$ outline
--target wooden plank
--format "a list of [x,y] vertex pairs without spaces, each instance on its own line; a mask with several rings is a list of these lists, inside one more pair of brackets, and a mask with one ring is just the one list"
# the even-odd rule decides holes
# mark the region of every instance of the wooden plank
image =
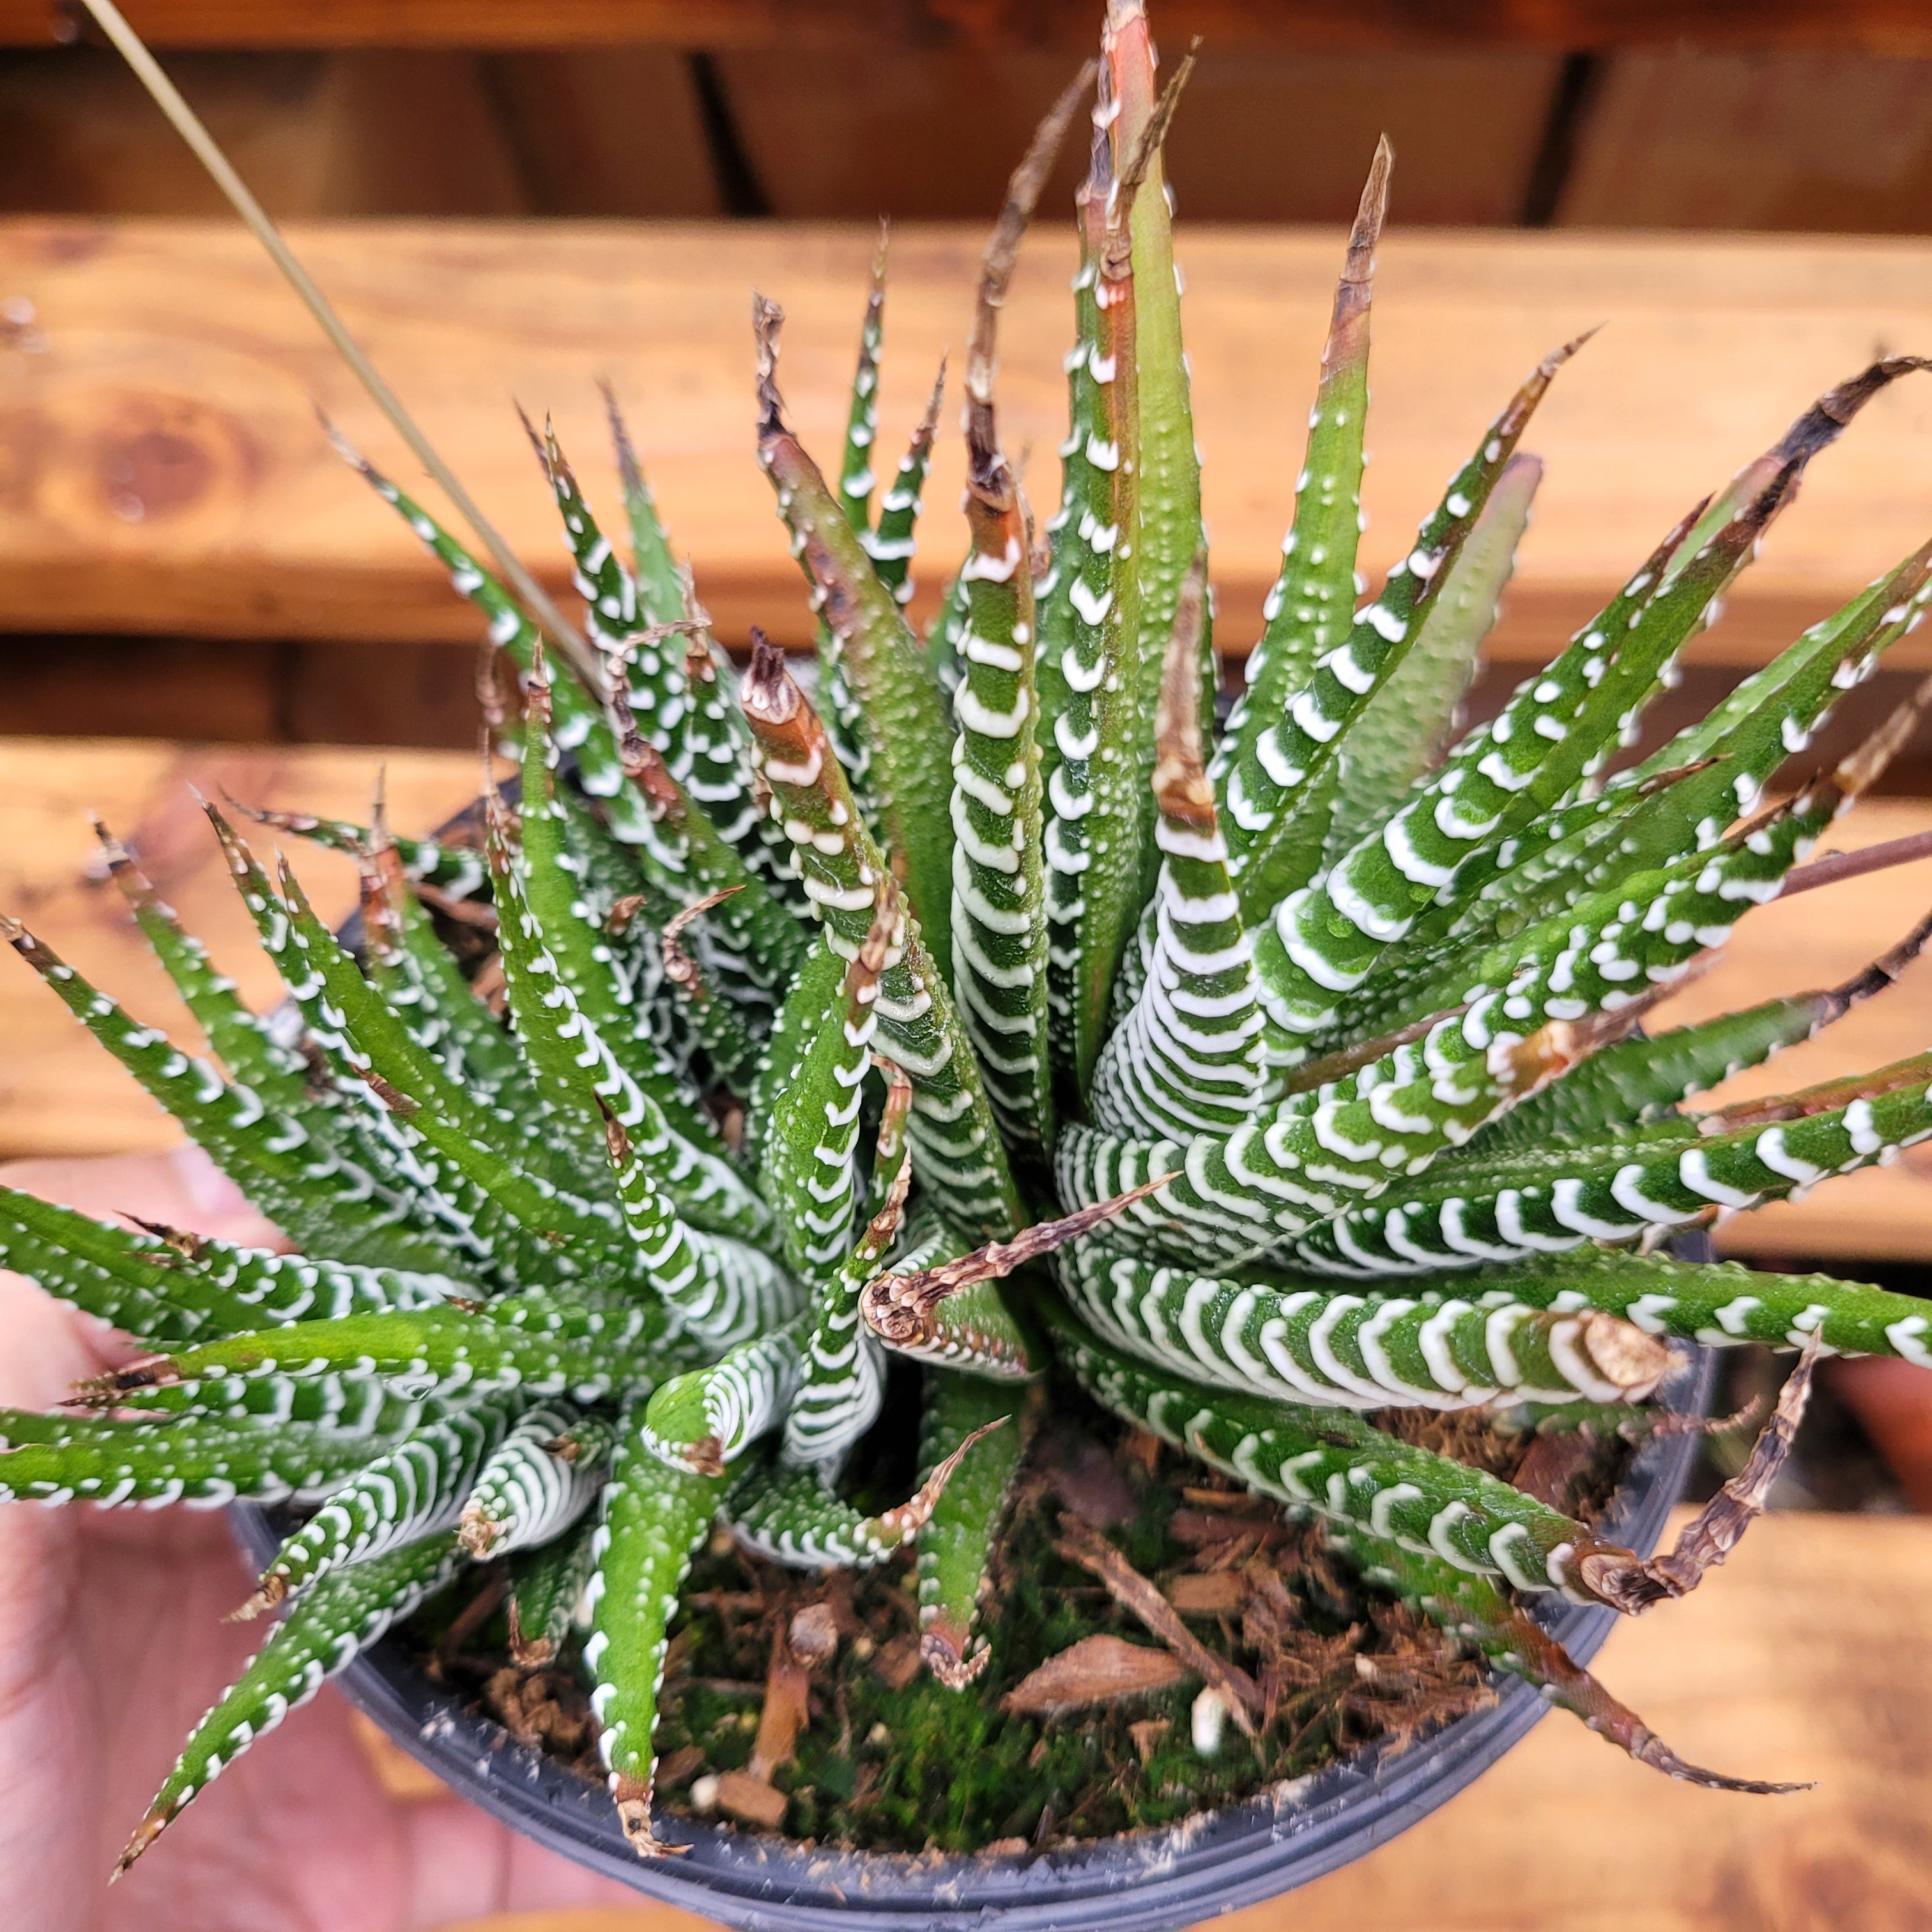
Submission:
[[1932,191],[1932,70],[1925,63],[1851,52],[1791,52],[1771,61],[1702,48],[1634,52],[1612,60],[1579,137],[1576,164],[1556,211],[1559,222],[1580,226],[1924,233]]
[[[314,428],[318,402],[383,463],[412,467],[246,236],[221,225],[20,221],[0,226],[0,296],[34,305],[0,364],[0,622],[22,628],[333,638],[475,638],[475,626],[397,520],[340,466]],[[1552,392],[1531,438],[1551,468],[1496,649],[1507,657],[1545,655],[1693,500],[1769,442],[1816,394],[1886,347],[1927,346],[1932,244],[1396,233],[1382,251],[1366,565],[1384,568],[1525,369],[1552,344],[1600,320],[1609,326]],[[626,400],[671,526],[728,636],[758,622],[790,642],[809,636],[801,585],[751,454],[746,297],[755,284],[790,309],[783,376],[802,429],[821,451],[836,447],[871,235],[865,228],[453,223],[296,225],[295,242],[436,442],[521,550],[562,582],[553,510],[508,406],[550,410],[598,500],[611,499],[595,376],[610,375]],[[1252,638],[1288,508],[1339,247],[1335,233],[1194,228],[1183,233],[1197,408],[1226,641]],[[1932,386],[1914,379],[1883,394],[1814,472],[1702,651],[1751,662],[1921,540],[1932,482]],[[963,340],[981,230],[920,224],[896,238],[882,450],[907,434],[941,350]],[[1006,437],[1033,459],[1035,494],[1050,502],[1062,418],[1070,243],[1057,230],[1032,239],[1006,316],[1003,378]],[[946,436],[930,488],[926,594],[953,560],[959,453]],[[1901,661],[1932,662],[1924,632]]]
[[[539,8],[518,0],[128,0],[128,16],[158,46],[559,46],[647,42],[712,46],[888,44],[1087,48],[1101,12],[1099,0],[1036,0],[1019,9],[998,0],[548,0]],[[1354,50],[1468,45],[1531,47],[1544,51],[1690,41],[1743,46],[1859,46],[1894,52],[1932,45],[1932,27],[1910,0],[1156,0],[1156,26],[1176,45],[1199,32],[1219,46],[1282,44]],[[0,44],[36,44],[72,32],[71,20],[48,0],[0,0]]]
[[[1348,222],[1378,134],[1387,131],[1401,158],[1399,212],[1404,222],[1508,226],[1518,219],[1559,64],[1552,56],[1530,53],[1320,54],[1209,48],[1200,54],[1168,145],[1169,171],[1189,221]],[[786,218],[866,219],[890,206],[916,210],[921,218],[978,218],[998,204],[1013,160],[1069,76],[1064,53],[889,49],[857,64],[838,50],[730,51],[717,57],[720,82],[772,213]],[[1069,141],[1044,205],[1061,207],[1087,164],[1084,143]],[[1294,129],[1292,163],[1282,148],[1282,128]]]
[[[266,206],[278,217],[518,214],[534,209],[484,85],[479,57],[464,50],[359,49],[272,54],[189,53],[171,59],[170,70]],[[0,68],[0,112],[10,137],[0,148],[0,208],[46,213],[225,215],[227,205],[116,54],[103,47],[12,55]],[[669,205],[652,212],[697,212]]]
[[[116,888],[92,877],[97,847],[88,819],[95,812],[135,848],[165,896],[258,1006],[274,999],[280,985],[254,934],[188,787],[218,797],[224,790],[251,802],[358,816],[365,814],[380,754],[310,750],[190,749],[160,742],[8,740],[0,751],[0,907],[28,921],[49,944],[140,1017],[197,1047],[200,1037],[134,927]],[[178,1133],[19,960],[2,959],[0,1013],[0,1155],[98,1154],[172,1145]],[[476,765],[472,754],[415,753],[388,761],[389,806],[398,825],[428,827],[441,822],[475,794]],[[353,871],[345,861],[303,848],[293,854],[323,914],[340,917],[354,902]]]
[[518,163],[532,212],[554,216],[636,218],[716,215],[722,212],[688,57],[673,49],[644,47],[536,49],[492,54],[483,63],[484,77]]
[[[1610,1686],[1690,1760],[1748,1776],[1818,1781],[1816,1790],[1774,1800],[1707,1792],[1667,1780],[1621,1756],[1568,1715],[1555,1712],[1478,1783],[1388,1845],[1292,1894],[1208,1922],[1222,1932],[1834,1932],[1855,1927],[1903,1932],[1932,1921],[1932,1873],[1923,1852],[1932,1768],[1917,1744],[1932,1724],[1932,1667],[1916,1640],[1932,1576],[1932,1521],[1796,1513],[1769,1516],[1754,1526],[1725,1567],[1688,1599],[1627,1624],[1613,1634],[1597,1666]],[[700,1921],[642,1900],[633,1907],[524,1912],[471,1922],[449,1932],[696,1932]]]
[[472,654],[435,641],[398,641],[376,651],[352,646],[346,662],[342,647],[322,640],[0,634],[0,738],[21,736],[170,737],[195,742],[394,746],[468,750],[476,744],[478,723]]
[[[0,635],[0,738],[29,735],[159,736],[257,745],[286,740],[286,659],[297,647],[245,639],[102,638],[58,635]],[[432,652],[447,662],[458,655],[440,646],[400,647]],[[473,701],[466,721],[463,743],[475,741]],[[380,662],[388,666],[396,654],[384,652]]]
[[[386,764],[394,822],[428,830],[473,795],[475,764],[464,754],[177,747],[158,741],[0,739],[0,908],[26,917],[49,943],[146,1020],[193,1034],[110,886],[90,882],[94,850],[87,814],[97,811],[139,850],[166,894],[256,1003],[275,997],[276,979],[258,952],[188,789],[292,808],[360,814],[379,767]],[[18,962],[0,958],[0,1154],[101,1153],[168,1144],[174,1130]],[[1676,1024],[1847,978],[1904,934],[1932,898],[1932,860],[1754,910],[1714,968],[1658,1012],[1658,1024]],[[1803,1202],[1735,1217],[1718,1232],[1726,1251],[1744,1255],[1932,1258],[1932,1148],[1912,1150],[1892,1167],[1840,1179]],[[1783,1090],[1883,1064],[1922,1049],[1932,1036],[1932,962],[1811,1042],[1718,1090],[1720,1100]],[[1932,827],[1932,802],[1884,800],[1865,803],[1827,842],[1848,849]],[[322,910],[333,917],[353,900],[347,866],[304,848],[298,856]]]

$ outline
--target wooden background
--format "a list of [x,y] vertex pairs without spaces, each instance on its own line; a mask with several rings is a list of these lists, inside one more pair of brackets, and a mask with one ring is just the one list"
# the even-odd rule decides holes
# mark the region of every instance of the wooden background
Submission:
[[[1932,350],[1932,19],[1923,0],[1156,0],[1156,29],[1206,43],[1172,144],[1223,639],[1251,638],[1282,531],[1341,232],[1378,132],[1400,157],[1378,290],[1366,566],[1380,568],[1528,362],[1582,326],[1611,323],[1560,381],[1531,438],[1550,466],[1478,707],[1553,649],[1688,503],[1769,441],[1818,391],[1879,353]],[[667,513],[729,640],[755,620],[804,643],[803,596],[751,457],[746,294],[761,285],[791,310],[782,375],[802,428],[822,450],[836,439],[872,220],[889,210],[898,227],[882,448],[904,435],[940,350],[963,342],[974,261],[1009,166],[1088,40],[1099,0],[128,0],[181,82],[436,440],[533,566],[564,583],[552,512],[508,406],[551,409],[596,495],[610,495],[592,380],[609,374],[626,395]],[[477,628],[391,516],[330,458],[313,424],[319,401],[386,464],[398,449],[119,66],[50,0],[0,0],[0,899],[146,1018],[191,1032],[92,862],[87,812],[102,812],[254,998],[274,992],[188,794],[189,782],[265,802],[355,812],[382,760],[398,822],[434,824],[472,791],[470,668]],[[1754,1802],[1668,1784],[1559,1718],[1443,1812],[1345,1873],[1226,1922],[1234,1932],[1918,1932],[1932,1925],[1932,1687],[1921,1641],[1932,1551],[1923,1520],[1808,1516],[1766,1521],[1708,1588],[1615,1636],[1606,1678],[1686,1754],[1742,1773],[1822,1779],[1804,1797]],[[1889,392],[1816,470],[1692,664],[1678,707],[1700,705],[1922,538],[1932,513],[1932,380]],[[0,1156],[153,1146],[170,1132],[28,975],[0,974]],[[1932,894],[1932,861],[1754,914],[1717,970],[1673,1003],[1678,1018],[1844,979],[1912,926]],[[1719,1231],[1732,1252],[1922,1282],[1932,1252],[1932,1160],[1923,1152]],[[1070,256],[1052,223],[1029,245],[1003,337],[1008,433],[1051,497]],[[1932,1035],[1932,966],[1736,1090],[1817,1079],[1921,1049]],[[1932,826],[1932,747],[1918,743],[1834,841],[1854,845]],[[496,1921],[465,1932],[699,1932],[699,1921],[646,1906]],[[930,486],[927,599],[949,558],[958,458],[948,439]],[[1867,723],[1932,668],[1924,632],[1846,710]],[[319,904],[346,906],[344,869],[304,857]]]
[[[1606,555],[1651,514],[1603,514],[1709,482],[1644,458],[1650,424],[1667,417],[1677,447],[1726,464],[1840,368],[1911,339],[1932,288],[1923,256],[1766,257],[1686,246],[1651,257],[1593,249],[1600,231],[1912,236],[1932,228],[1932,10],[1906,0],[1167,0],[1155,22],[1171,45],[1204,39],[1170,157],[1185,220],[1219,574],[1237,640],[1262,594],[1334,250],[1333,236],[1276,249],[1270,278],[1250,273],[1254,227],[1345,221],[1378,133],[1399,152],[1377,383],[1386,470],[1371,482],[1376,562],[1521,359],[1600,316],[1618,325],[1545,413],[1586,423],[1547,494],[1542,556],[1519,588],[1504,650],[1540,649],[1628,560]],[[802,617],[730,406],[706,384],[741,383],[743,291],[755,275],[800,311],[788,376],[811,426],[832,429],[865,239],[800,224],[983,222],[1026,136],[1090,38],[1096,0],[130,0],[128,10],[276,215],[356,221],[304,244],[428,415],[440,388],[470,402],[476,440],[453,452],[521,537],[542,508],[504,406],[511,388],[590,441],[589,375],[639,371],[634,396],[686,544],[725,578],[712,593],[729,637],[756,616],[797,632]],[[221,217],[213,189],[70,0],[0,0],[0,215],[28,218],[0,253],[0,300],[31,300],[60,376],[21,364],[17,323],[0,327],[0,730],[189,733],[232,740],[460,744],[471,729],[462,676],[428,644],[464,622],[368,506],[351,510],[307,422],[310,398],[344,398],[308,328],[236,236],[42,225],[33,218]],[[1748,661],[1882,548],[1908,492],[1867,489],[1857,533],[1821,525],[1813,560],[1780,551],[1713,650]],[[961,338],[976,232],[903,227],[892,372],[903,418],[940,345]],[[1064,303],[1051,246],[1023,286],[1008,346],[1015,421],[1048,461]],[[787,224],[688,238],[578,227],[581,221],[766,217]],[[1698,351],[1732,326],[1762,340],[1784,320],[1793,338],[1776,364],[1726,367]],[[224,542],[248,464],[262,464],[250,502],[285,571],[259,575],[256,540]],[[692,513],[679,440],[704,408],[717,442]],[[158,521],[198,581],[128,569]],[[1474,227],[1498,245],[1474,268],[1414,232]],[[500,229],[364,230],[369,217],[488,220]],[[1580,248],[1512,254],[1508,230],[1557,230]],[[332,538],[369,544],[373,568],[335,570]],[[353,638],[391,647],[352,666],[328,646]],[[1432,411],[1406,406],[1436,370],[1451,372]],[[418,266],[448,299],[411,307]],[[1046,206],[1061,205],[1078,160],[1070,152]],[[218,344],[202,320],[217,302],[230,318]],[[1904,484],[1926,446],[1904,436]]]

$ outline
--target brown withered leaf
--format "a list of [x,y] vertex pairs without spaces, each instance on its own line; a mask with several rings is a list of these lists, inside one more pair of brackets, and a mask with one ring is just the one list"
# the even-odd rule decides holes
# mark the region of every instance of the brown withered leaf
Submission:
[[706,1753],[702,1747],[694,1744],[681,1747],[660,1761],[654,1781],[657,1790],[667,1792],[688,1784],[700,1770],[705,1761]]
[[1206,1508],[1246,1516],[1275,1514],[1276,1506],[1249,1490],[1184,1485],[1180,1492],[1184,1502]]
[[1042,1715],[1166,1689],[1189,1675],[1169,1651],[1133,1643],[1113,1635],[1100,1634],[1085,1638],[1038,1666],[1002,1700],[1002,1708],[1012,1714]]
[[1166,1533],[1173,1541],[1196,1548],[1246,1538],[1252,1546],[1274,1546],[1286,1539],[1286,1527],[1279,1522],[1184,1507],[1173,1511],[1168,1520]]
[[1511,1478],[1514,1486],[1552,1508],[1568,1512],[1573,1501],[1573,1493],[1588,1474],[1598,1454],[1596,1442],[1580,1431],[1531,1438]]
[[821,1598],[792,1609],[782,1604],[775,1622],[762,1715],[747,1770],[754,1780],[768,1785],[773,1774],[792,1761],[799,1736],[811,1721],[811,1680],[835,1656],[838,1643],[837,1618],[831,1606]]

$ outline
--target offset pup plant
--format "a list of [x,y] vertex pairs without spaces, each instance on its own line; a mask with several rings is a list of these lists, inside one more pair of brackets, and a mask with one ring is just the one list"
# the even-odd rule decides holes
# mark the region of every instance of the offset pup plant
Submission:
[[[605,536],[554,436],[532,431],[576,562],[589,650],[354,456],[485,616],[520,702],[489,718],[491,747],[517,761],[514,805],[486,776],[479,856],[368,825],[254,814],[355,856],[362,873],[363,945],[353,952],[319,918],[281,862],[272,872],[212,804],[208,812],[289,1005],[258,1016],[111,841],[109,862],[216,1064],[138,1023],[9,920],[4,931],[76,1016],[284,1232],[294,1252],[244,1249],[0,1193],[0,1259],[153,1352],[51,1415],[0,1414],[0,1486],[16,1498],[215,1504],[236,1497],[307,1510],[238,1614],[286,1613],[190,1741],[124,1854],[124,1869],[250,1743],[372,1640],[482,1562],[507,1559],[512,1640],[527,1654],[568,1654],[591,1685],[600,1748],[626,1834],[643,1857],[670,1848],[652,1824],[653,1730],[668,1642],[692,1553],[721,1523],[784,1565],[876,1565],[915,1545],[924,1664],[962,1698],[1001,1640],[984,1582],[1042,1392],[1073,1385],[1127,1423],[1309,1517],[1369,1576],[1624,1748],[1676,1777],[1756,1791],[1678,1759],[1526,1616],[1538,1592],[1634,1613],[1693,1588],[1762,1506],[1822,1352],[1896,1354],[1932,1365],[1922,1305],[1875,1287],[1670,1258],[1676,1229],[1786,1196],[1932,1135],[1932,1054],[1862,1078],[1715,1112],[1684,1104],[1726,1075],[1807,1036],[1882,986],[1926,928],[1848,986],[1651,1036],[1652,1007],[1756,904],[1809,883],[1798,867],[1831,822],[1868,788],[1914,715],[1900,714],[1830,772],[1767,790],[1932,596],[1932,543],[1801,637],[1713,712],[1612,772],[1646,706],[1747,563],[1810,460],[1915,358],[1874,364],[1664,535],[1649,559],[1547,668],[1526,680],[1492,724],[1456,734],[1539,475],[1518,445],[1574,343],[1526,380],[1373,597],[1354,578],[1373,260],[1390,157],[1370,173],[1335,302],[1282,568],[1224,728],[1161,147],[1181,74],[1159,97],[1147,23],[1136,0],[1114,0],[1102,59],[1063,98],[1016,176],[988,248],[964,369],[966,554],[922,640],[903,604],[938,393],[874,514],[882,268],[869,307],[842,463],[828,476],[795,436],[776,378],[782,316],[755,309],[758,453],[820,616],[818,705],[760,639],[741,678],[674,556],[614,404],[632,560]],[[1388,1406],[1522,1410],[1548,1428],[1638,1429],[1677,1340],[1802,1351],[1744,1469],[1668,1553],[1648,1561],[1513,1487],[1378,1427]],[[1056,146],[1092,88],[1092,163],[1079,197],[1070,428],[1057,513],[1038,532],[1000,442],[994,332],[1018,244]],[[868,1514],[842,1486],[854,1445],[881,1418],[892,1352],[923,1364],[916,1490]]]

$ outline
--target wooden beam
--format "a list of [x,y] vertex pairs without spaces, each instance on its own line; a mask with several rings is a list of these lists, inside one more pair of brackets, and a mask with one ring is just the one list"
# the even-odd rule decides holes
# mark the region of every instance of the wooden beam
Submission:
[[[1404,223],[1463,226],[1514,225],[1547,122],[1562,61],[1556,55],[1490,51],[1324,53],[1215,46],[1202,50],[1168,142],[1165,163],[1189,222],[1348,223],[1378,135],[1387,133],[1400,158],[1399,206]],[[1069,78],[1066,52],[885,47],[854,61],[848,49],[788,47],[721,52],[714,64],[734,123],[772,213],[784,218],[872,220],[884,205],[928,218],[980,220],[1000,202],[1012,162]],[[1067,141],[1041,206],[1064,210],[1088,161],[1084,142]],[[1294,128],[1292,165],[1283,165],[1282,128]]]
[[1589,108],[1574,167],[1554,212],[1558,224],[1592,227],[1923,233],[1932,186],[1932,91],[1926,68],[1916,62],[1856,58],[1817,50],[1765,61],[1735,50],[1684,48],[1634,52],[1607,64],[1600,92]]
[[[392,818],[400,827],[430,830],[475,795],[476,761],[466,754],[302,748],[191,748],[158,740],[0,739],[0,909],[26,919],[50,944],[143,1019],[196,1039],[112,889],[95,877],[88,814],[97,812],[136,850],[163,892],[258,1005],[277,998],[276,976],[260,952],[188,788],[268,806],[361,815],[379,768],[386,764]],[[0,956],[0,1155],[106,1153],[170,1144],[175,1130],[17,960]],[[1932,860],[1754,910],[1715,967],[1659,1012],[1657,1024],[1672,1024],[1847,979],[1909,930],[1932,898]],[[1910,1150],[1894,1166],[1832,1182],[1804,1202],[1734,1217],[1718,1232],[1720,1246],[1741,1254],[1932,1259],[1932,1148]],[[1921,1050],[1932,1036],[1932,961],[1811,1042],[1718,1090],[1720,1100],[1793,1088],[1878,1065]],[[1826,842],[1848,849],[1932,828],[1932,802],[1883,800],[1865,802]],[[333,919],[352,904],[353,878],[345,862],[298,846],[295,853],[320,910]]]
[[[202,1038],[132,924],[118,890],[100,875],[89,814],[96,813],[134,850],[166,898],[259,1008],[279,998],[279,979],[260,948],[189,787],[218,798],[225,790],[248,802],[364,817],[382,754],[325,750],[190,749],[158,740],[0,740],[0,908],[28,922],[48,944],[138,1016],[199,1051]],[[16,957],[0,958],[0,1156],[94,1154],[165,1147],[180,1138],[176,1130]],[[387,760],[389,806],[397,825],[426,827],[441,823],[476,795],[477,767],[474,755],[416,752]],[[325,916],[340,919],[355,901],[354,872],[345,860],[292,842],[290,848]]]
[[[1087,49],[1102,11],[1099,0],[548,0],[539,8],[522,0],[129,0],[125,12],[155,46],[551,46],[649,43],[702,47],[892,44]],[[1166,0],[1154,8],[1157,29],[1173,44],[1200,33],[1216,46],[1284,45],[1331,50],[1480,46],[1561,51],[1692,43],[1738,47],[1856,46],[1886,52],[1922,51],[1932,44],[1932,24],[1912,0]],[[73,32],[71,17],[49,0],[0,0],[0,44],[40,44]]]
[[[474,640],[477,626],[405,530],[330,454],[314,420],[316,405],[412,487],[406,458],[248,238],[220,224],[20,220],[0,224],[0,284],[17,319],[0,345],[0,624],[20,629],[281,638]],[[1885,350],[1932,349],[1932,248],[1922,242],[1396,232],[1381,255],[1365,567],[1383,569],[1526,368],[1552,346],[1598,321],[1610,325],[1558,380],[1528,438],[1550,468],[1495,649],[1507,658],[1546,656],[1691,502],[1768,443],[1816,394]],[[781,377],[807,440],[827,455],[837,446],[871,234],[860,226],[400,221],[295,224],[296,245],[434,439],[522,553],[565,584],[554,512],[510,406],[550,411],[597,502],[614,497],[595,378],[610,376],[625,400],[672,532],[728,637],[756,622],[794,644],[811,634],[802,586],[752,455],[748,293],[760,286],[790,311]],[[1326,231],[1184,229],[1197,414],[1225,643],[1239,650],[1253,636],[1290,505],[1340,239]],[[1916,376],[1882,396],[1814,471],[1700,652],[1753,663],[1922,540],[1932,502],[1932,385]],[[1058,224],[1029,242],[1002,336],[1004,427],[1040,506],[1054,498],[1072,251]],[[919,224],[896,236],[880,446],[888,460],[910,427],[942,350],[963,342],[981,229]],[[950,410],[927,500],[920,579],[928,598],[956,560],[960,468]],[[1899,661],[1932,663],[1924,632]]]

